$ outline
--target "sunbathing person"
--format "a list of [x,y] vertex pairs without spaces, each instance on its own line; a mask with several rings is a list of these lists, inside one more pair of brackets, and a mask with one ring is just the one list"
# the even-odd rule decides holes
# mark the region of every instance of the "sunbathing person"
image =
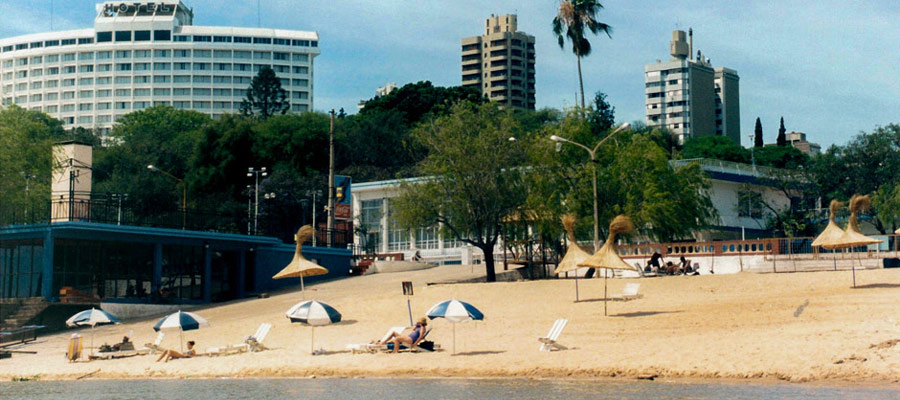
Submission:
[[389,335],[387,340],[382,343],[377,344],[382,344],[393,343],[393,349],[392,353],[398,353],[401,344],[409,348],[417,347],[423,339],[427,330],[427,319],[423,316],[415,325],[410,333],[404,336],[402,333],[393,332]]
[[156,361],[158,362],[165,358],[164,362],[167,362],[172,359],[186,358],[190,358],[197,355],[194,349],[195,341],[187,341],[187,351],[181,353],[175,350],[170,349],[164,351]]

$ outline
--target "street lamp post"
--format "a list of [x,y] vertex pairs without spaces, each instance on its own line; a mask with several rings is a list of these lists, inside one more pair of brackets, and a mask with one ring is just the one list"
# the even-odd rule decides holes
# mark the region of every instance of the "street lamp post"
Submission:
[[750,138],[751,142],[751,163],[755,171],[755,155],[754,151],[755,145],[755,134],[751,134],[747,136]]
[[31,180],[37,178],[37,175],[28,173],[24,171],[19,171],[25,181],[25,200],[23,208],[24,208],[24,217],[25,221],[22,222],[28,223],[28,214],[30,183]]
[[128,194],[113,193],[110,195],[111,199],[118,202],[117,211],[117,225],[121,225],[122,213],[122,204],[123,200],[127,199]]
[[[321,196],[321,191],[317,190],[307,190],[306,193],[307,196],[312,195],[312,224],[314,229],[318,229],[316,222],[316,216],[317,212],[316,205],[316,197],[317,195]],[[317,234],[312,236],[312,246],[316,248],[317,242]]]
[[178,178],[170,173],[151,164],[147,166],[149,170],[160,173],[170,178],[175,180],[182,185],[183,189],[182,204],[182,210],[183,218],[182,229],[185,230],[186,228],[186,185],[183,179]]
[[254,207],[253,230],[253,234],[256,235],[258,234],[258,223],[259,201],[259,180],[260,176],[265,177],[267,176],[267,169],[264,167],[257,169],[251,166],[248,170],[247,177],[255,177],[254,198]]
[[617,133],[630,127],[630,123],[624,123],[596,144],[593,149],[581,144],[556,135],[551,135],[550,140],[558,143],[569,143],[585,149],[590,155],[593,166],[593,177],[592,181],[593,187],[593,218],[594,222],[593,251],[599,250],[599,219],[598,200],[597,177],[597,165],[596,152],[603,143]]

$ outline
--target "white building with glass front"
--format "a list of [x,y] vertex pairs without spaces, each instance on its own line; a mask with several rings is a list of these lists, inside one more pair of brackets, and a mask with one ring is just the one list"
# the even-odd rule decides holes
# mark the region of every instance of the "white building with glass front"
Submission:
[[253,77],[264,66],[272,67],[289,97],[292,112],[301,112],[313,109],[313,60],[320,53],[317,32],[254,28],[192,26],[194,11],[177,0],[163,0],[143,3],[112,1],[96,5],[97,15],[92,29],[40,33],[0,39],[0,105],[16,104],[29,110],[42,111],[63,121],[65,128],[82,127],[107,133],[119,116],[155,105],[165,105],[202,112],[217,118],[226,113],[237,112]]
[[[401,193],[401,179],[361,183],[354,183],[351,189],[353,217],[355,227],[354,245],[363,252],[383,254],[388,253],[403,253],[405,259],[411,259],[417,251],[427,261],[440,264],[451,263],[459,263],[465,260],[472,261],[472,257],[480,258],[480,250],[457,240],[441,237],[438,226],[422,227],[412,230],[401,229],[394,215],[394,201]],[[407,181],[413,183],[422,178],[414,178]]]

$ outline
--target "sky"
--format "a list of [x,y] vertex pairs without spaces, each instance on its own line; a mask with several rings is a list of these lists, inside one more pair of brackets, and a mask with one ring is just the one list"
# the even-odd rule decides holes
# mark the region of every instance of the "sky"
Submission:
[[[592,36],[593,53],[581,61],[587,100],[598,90],[607,94],[619,122],[644,121],[644,65],[667,59],[672,30],[694,28],[694,50],[701,50],[714,66],[735,69],[740,75],[741,132],[743,144],[748,146],[757,116],[762,120],[765,142],[774,142],[781,116],[788,131],[807,132],[809,140],[823,145],[844,144],[860,132],[900,121],[900,67],[900,23],[900,7],[895,0],[711,1],[607,0],[597,19],[613,27],[612,37]],[[559,4],[558,0],[259,0],[259,15],[256,0],[184,0],[195,12],[194,25],[256,27],[259,19],[262,27],[319,32],[321,54],[314,61],[314,108],[320,111],[343,108],[354,113],[359,100],[372,98],[379,86],[428,80],[439,86],[460,85],[460,38],[482,34],[484,20],[492,14],[517,13],[519,29],[536,37],[536,99],[538,108],[566,108],[575,104],[578,87],[576,60],[570,49],[560,49],[550,26]],[[0,38],[49,31],[53,5],[53,30],[89,28],[93,26],[94,0],[0,0]]]

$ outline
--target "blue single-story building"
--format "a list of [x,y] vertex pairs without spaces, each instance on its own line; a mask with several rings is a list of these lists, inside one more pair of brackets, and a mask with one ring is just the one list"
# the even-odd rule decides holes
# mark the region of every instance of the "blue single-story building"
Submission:
[[[34,225],[14,225],[0,228],[0,298],[42,297],[50,301],[60,301],[60,289],[72,287],[74,293],[99,301],[185,304],[224,301],[299,284],[294,279],[272,280],[273,276],[292,260],[295,245],[284,244],[276,238],[235,234],[73,221]],[[347,276],[350,265],[351,251],[347,249],[303,246],[305,257],[329,269],[329,274],[307,279],[311,281]]]

